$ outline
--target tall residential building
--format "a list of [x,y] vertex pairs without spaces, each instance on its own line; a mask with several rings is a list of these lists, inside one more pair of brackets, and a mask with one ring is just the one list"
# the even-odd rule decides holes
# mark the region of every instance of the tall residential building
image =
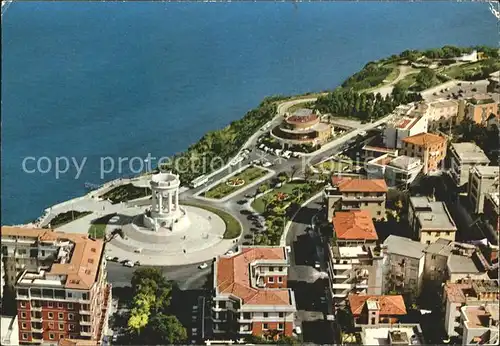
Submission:
[[332,241],[328,249],[328,273],[330,280],[330,292],[336,306],[343,306],[346,302],[347,296],[351,293],[381,294],[381,290],[383,275],[383,259],[384,253],[382,248],[376,245],[378,238],[371,216],[367,211],[351,211],[337,212],[333,218],[333,234]]
[[499,192],[491,192],[485,196],[484,203],[483,213],[486,220],[486,226],[489,230],[496,244],[498,245],[500,228],[500,209]]
[[399,154],[414,157],[421,158],[423,165],[422,172],[425,174],[438,170],[441,163],[446,155],[446,139],[438,135],[427,133],[421,133],[413,136],[407,137],[402,140],[403,146]]
[[488,95],[477,95],[472,98],[468,100],[468,103],[466,113],[466,118],[471,120],[476,123],[482,125],[486,125],[487,121],[492,113],[498,118],[499,110],[498,111],[499,103]]
[[330,185],[325,188],[325,196],[328,213],[328,220],[332,220],[335,211],[356,210],[364,210],[368,211],[372,218],[380,220],[386,218],[386,197],[388,189],[386,182],[382,179],[357,179],[333,177]]
[[295,297],[293,291],[287,287],[289,260],[285,247],[241,247],[235,254],[220,256],[216,259],[214,266],[214,293],[212,312],[213,330],[214,334],[241,337],[251,335],[269,338],[282,335],[291,336],[293,332],[296,308]]
[[447,208],[444,202],[435,201],[428,197],[410,197],[408,216],[409,223],[411,228],[422,244],[429,244],[435,242],[440,238],[444,238],[449,240],[454,241],[457,228],[454,221],[449,213]]
[[56,345],[62,339],[80,339],[100,343],[106,330],[111,303],[111,287],[106,281],[106,262],[104,254],[104,244],[102,240],[93,240],[81,234],[72,234],[43,229],[32,229],[13,227],[2,227],[2,251],[6,276],[6,289],[15,294],[18,312],[19,344],[33,344]]
[[356,343],[359,345],[364,345],[368,346],[377,345],[389,345],[393,346],[400,345],[424,345],[424,340],[421,328],[419,324],[401,323],[396,324],[389,324],[367,325],[361,327],[360,340]]
[[470,169],[475,166],[487,166],[490,162],[483,150],[474,143],[470,142],[465,142],[463,143],[451,143],[449,153],[451,157],[450,162],[450,173],[453,180],[458,187],[462,186],[468,182]]
[[393,118],[392,120],[388,122],[383,135],[384,145],[388,148],[392,148],[399,149],[403,148],[403,140],[408,137],[413,136],[420,133],[424,133],[428,131],[428,121],[426,117],[422,115],[417,115],[413,116],[401,116]]
[[449,337],[461,335],[460,315],[460,308],[463,306],[480,306],[486,302],[498,302],[499,296],[499,287],[498,280],[466,280],[454,283],[450,282],[445,283],[443,297],[445,316],[445,329]]
[[423,280],[423,275],[425,260],[424,251],[425,245],[407,238],[391,235],[383,242],[386,249],[387,256],[384,276],[383,290],[385,294],[394,291],[411,295],[413,297],[417,297],[421,292]]
[[475,166],[470,170],[468,186],[468,196],[473,212],[478,214],[483,212],[484,203],[484,199],[487,194],[491,192],[498,192],[499,186],[500,166]]
[[480,306],[462,306],[461,311],[462,343],[462,345],[480,344],[481,345],[498,345],[499,343],[500,326],[499,319],[499,305],[497,301],[496,303],[485,303]]
[[438,100],[430,103],[426,113],[426,116],[428,120],[428,131],[433,131],[441,129],[445,129],[447,130],[456,125],[459,108],[459,102],[452,100]]

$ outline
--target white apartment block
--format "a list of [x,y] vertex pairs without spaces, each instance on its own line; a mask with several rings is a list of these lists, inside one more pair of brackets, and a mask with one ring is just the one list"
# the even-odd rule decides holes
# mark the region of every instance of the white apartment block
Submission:
[[468,182],[470,169],[475,166],[487,166],[490,162],[483,150],[474,143],[470,142],[466,142],[462,143],[451,143],[449,151],[450,159],[450,174],[453,180],[458,187],[462,186]]
[[471,168],[469,176],[468,191],[468,197],[474,213],[482,213],[483,211],[485,195],[492,192],[498,192],[499,186],[500,166],[476,166]]
[[497,301],[496,303],[485,303],[480,306],[463,306],[461,309],[461,328],[463,329],[462,338],[462,345],[480,344],[481,345],[499,345],[499,305]]

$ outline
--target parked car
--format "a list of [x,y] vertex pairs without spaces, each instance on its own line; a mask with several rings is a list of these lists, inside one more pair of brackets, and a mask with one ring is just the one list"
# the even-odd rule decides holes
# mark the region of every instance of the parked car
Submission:
[[300,326],[295,327],[295,330],[294,330],[297,335],[303,334],[302,333],[302,331]]
[[233,255],[234,253],[234,251],[230,250],[226,252],[225,255]]
[[134,267],[134,263],[132,261],[128,260],[124,261],[123,265],[127,267],[131,267],[130,268]]
[[321,265],[320,267],[320,262],[316,260],[314,263],[314,268],[316,269],[320,269]]
[[141,253],[142,252],[142,248],[137,248],[133,251],[136,253]]
[[136,266],[140,266],[141,265],[140,261],[137,261],[133,264]]
[[200,269],[206,269],[208,266],[208,264],[204,262],[204,263],[201,264],[197,267]]
[[115,262],[119,262],[119,258],[115,256],[116,257],[111,258],[111,261]]

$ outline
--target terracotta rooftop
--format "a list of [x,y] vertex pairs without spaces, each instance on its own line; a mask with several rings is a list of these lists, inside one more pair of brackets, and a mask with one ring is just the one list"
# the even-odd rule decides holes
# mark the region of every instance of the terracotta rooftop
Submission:
[[58,341],[58,346],[97,346],[98,344],[96,340],[73,339],[72,339],[62,339]]
[[369,295],[349,294],[348,298],[351,311],[353,315],[360,315],[362,312],[367,301],[373,301],[377,302],[379,309],[379,315],[406,315],[407,313],[405,304],[402,295]]
[[388,188],[386,183],[384,179],[354,179],[346,177],[342,178],[336,177],[332,177],[332,184],[337,186],[340,192],[387,192]]
[[443,143],[447,140],[445,138],[438,135],[433,134],[429,133],[421,133],[416,135],[407,137],[402,140],[404,142],[415,145],[420,146],[426,147],[437,144]]
[[270,260],[278,263],[282,262],[283,266],[287,265],[287,260],[284,247],[242,247],[241,251],[230,257],[219,256],[216,263],[217,276],[216,281],[218,293],[232,294],[242,299],[243,304],[260,305],[292,305],[290,294],[288,288],[274,288],[272,289],[260,288],[253,286],[251,280],[250,265],[255,262],[261,260]]
[[371,214],[366,210],[357,210],[353,211],[344,211],[336,212],[333,218],[333,226],[337,239],[348,240],[377,240],[378,238],[372,219]]
[[90,239],[85,235],[60,232],[46,229],[33,229],[17,227],[2,226],[1,231],[2,237],[21,237],[32,238],[33,242],[71,241],[74,245],[68,263],[53,263],[47,274],[54,275],[66,275],[65,288],[80,289],[90,289],[96,280],[100,265],[101,256],[104,248],[104,241]]

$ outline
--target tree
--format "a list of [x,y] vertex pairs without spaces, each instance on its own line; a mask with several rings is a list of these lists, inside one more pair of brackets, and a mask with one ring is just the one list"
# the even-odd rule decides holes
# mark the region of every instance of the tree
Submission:
[[128,326],[129,330],[137,334],[138,335],[140,335],[141,330],[148,324],[149,316],[149,311],[147,311],[139,309],[132,309],[131,312],[130,317],[128,321]]
[[288,181],[288,176],[286,172],[281,172],[278,176],[278,178],[279,182],[283,184],[284,183]]
[[270,186],[267,184],[262,184],[258,187],[257,192],[258,193],[263,193],[270,189]]
[[296,174],[300,171],[300,166],[298,165],[293,165],[291,168],[290,176],[290,180],[292,180]]
[[185,342],[187,338],[187,334],[186,330],[176,317],[172,315],[167,315],[160,313],[153,317],[148,325],[148,337],[150,337],[153,344],[177,344]]
[[428,68],[423,68],[416,77],[416,81],[419,88],[421,90],[427,89],[433,86],[436,80],[436,75],[434,71]]

